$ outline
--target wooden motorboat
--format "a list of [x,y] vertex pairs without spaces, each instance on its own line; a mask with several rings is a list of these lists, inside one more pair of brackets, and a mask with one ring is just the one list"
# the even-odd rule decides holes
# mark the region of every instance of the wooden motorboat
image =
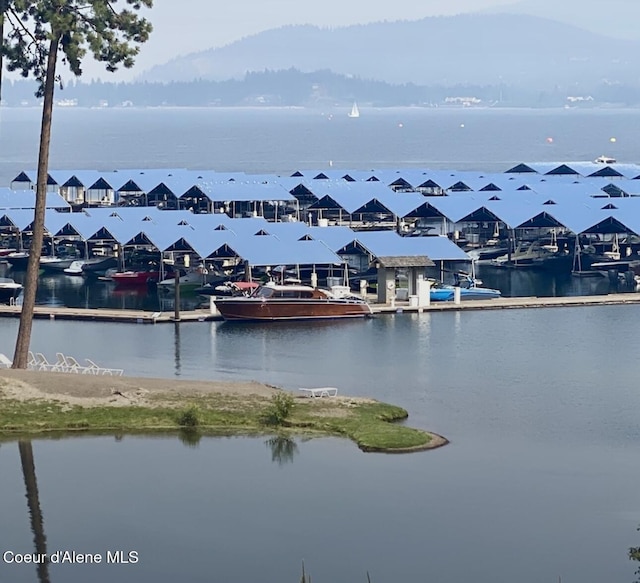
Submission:
[[354,296],[348,296],[340,297],[327,290],[304,285],[280,285],[270,282],[260,286],[249,296],[228,297],[215,299],[215,303],[222,316],[227,320],[262,321],[285,320],[312,320],[319,319],[364,317],[372,314],[371,308],[365,300]]

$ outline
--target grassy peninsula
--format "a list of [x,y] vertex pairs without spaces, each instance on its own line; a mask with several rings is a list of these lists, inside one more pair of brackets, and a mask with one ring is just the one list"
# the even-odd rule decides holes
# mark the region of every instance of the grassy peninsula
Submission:
[[364,451],[395,453],[432,449],[448,442],[442,437],[397,423],[407,418],[407,412],[400,407],[367,399],[340,396],[327,398],[305,398],[259,383],[237,383],[118,377],[4,370],[0,374],[0,440],[19,435],[49,432],[106,432],[131,433],[187,430],[202,435],[233,434],[238,435],[267,434],[341,436],[352,440]]

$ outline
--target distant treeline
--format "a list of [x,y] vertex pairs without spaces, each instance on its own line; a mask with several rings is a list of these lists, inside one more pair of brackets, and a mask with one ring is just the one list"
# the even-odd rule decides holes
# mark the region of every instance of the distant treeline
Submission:
[[[243,79],[222,81],[195,80],[190,82],[155,83],[149,82],[113,83],[96,80],[86,83],[76,79],[56,91],[56,100],[83,107],[113,106],[178,106],[182,107],[213,106],[290,106],[321,107],[346,104],[355,100],[359,103],[377,107],[463,105],[465,100],[456,98],[473,98],[469,105],[528,107],[591,106],[610,104],[631,107],[640,105],[640,88],[616,84],[603,84],[586,93],[575,95],[569,88],[557,87],[552,91],[538,91],[506,85],[486,85],[421,86],[413,84],[398,85],[336,74],[327,70],[306,73],[293,69],[247,73]],[[3,85],[3,104],[14,107],[36,104],[35,84],[29,80],[6,81]]]

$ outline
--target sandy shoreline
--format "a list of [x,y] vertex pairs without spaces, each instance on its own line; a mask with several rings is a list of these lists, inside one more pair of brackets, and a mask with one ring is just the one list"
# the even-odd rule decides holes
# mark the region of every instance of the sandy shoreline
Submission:
[[[90,423],[83,418],[81,425],[83,429],[112,427],[124,418],[116,411],[129,411],[130,407],[140,408],[140,418],[148,418],[149,412],[157,410],[159,416],[165,415],[163,424],[164,430],[175,425],[173,417],[166,418],[166,412],[182,408],[189,404],[204,404],[203,415],[210,411],[231,415],[239,411],[249,415],[270,405],[272,396],[283,391],[276,387],[253,381],[203,381],[138,377],[100,376],[85,374],[5,369],[0,369],[0,402],[21,404],[38,403],[42,408],[34,419],[28,411],[29,421],[24,417],[25,409],[16,408],[22,415],[22,422],[4,421],[9,425],[16,425],[10,430],[41,431],[44,424],[49,430],[59,425],[61,430],[71,427],[58,414],[52,422],[46,404],[58,405],[60,413],[71,412],[80,407],[87,412],[88,418],[95,418],[91,413],[114,407],[113,415]],[[417,431],[428,437],[426,443],[414,446],[392,445],[376,446],[376,435],[384,440],[388,432],[387,421],[405,419],[407,414],[403,409],[371,399],[340,395],[332,398],[310,399],[290,392],[302,406],[298,411],[298,426],[295,419],[287,427],[289,431],[349,436],[365,451],[404,453],[437,448],[448,443],[447,439],[431,432],[396,426],[398,432]],[[248,431],[263,430],[267,427],[245,416],[236,427],[238,434]],[[351,424],[352,414],[358,415],[363,410],[361,419],[369,432],[364,444],[357,434],[359,429]],[[381,418],[366,417],[366,409],[381,406]],[[135,426],[127,416],[126,426],[133,430],[144,430],[144,424]],[[157,429],[157,419],[153,419],[151,428]],[[7,413],[10,420],[12,412],[10,407]],[[210,427],[220,423],[213,420]]]
[[242,397],[254,396],[269,398],[280,389],[256,382],[248,382],[206,381],[101,375],[78,374],[7,369],[1,369],[0,374],[0,390],[5,397],[22,401],[33,399],[53,400],[72,405],[79,405],[87,407],[105,405],[113,406],[124,405],[153,405],[153,397],[167,396],[184,397],[196,397],[200,395],[215,394]]

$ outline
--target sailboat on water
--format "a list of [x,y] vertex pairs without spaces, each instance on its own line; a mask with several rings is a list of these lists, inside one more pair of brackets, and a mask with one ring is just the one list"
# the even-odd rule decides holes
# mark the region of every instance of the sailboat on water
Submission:
[[351,118],[358,118],[360,115],[358,107],[356,102],[354,101],[352,108],[348,115]]

